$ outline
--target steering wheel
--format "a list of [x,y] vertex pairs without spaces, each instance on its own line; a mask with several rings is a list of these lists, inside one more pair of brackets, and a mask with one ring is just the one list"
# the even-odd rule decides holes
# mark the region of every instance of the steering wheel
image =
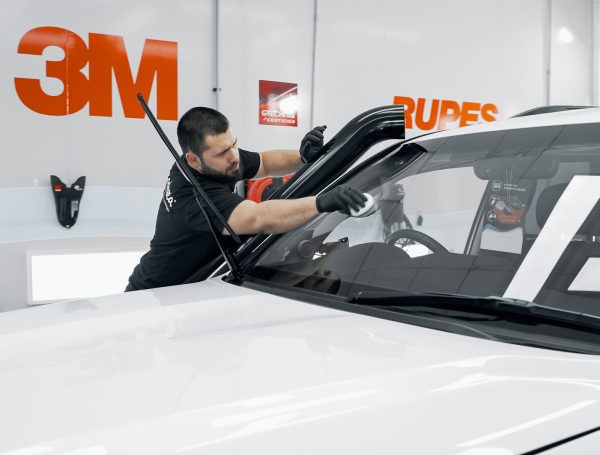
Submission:
[[445,252],[449,251],[440,243],[436,240],[426,234],[422,232],[411,229],[401,229],[392,233],[389,237],[386,243],[394,246],[396,242],[400,239],[407,239],[412,240],[421,244],[425,246],[434,253]]

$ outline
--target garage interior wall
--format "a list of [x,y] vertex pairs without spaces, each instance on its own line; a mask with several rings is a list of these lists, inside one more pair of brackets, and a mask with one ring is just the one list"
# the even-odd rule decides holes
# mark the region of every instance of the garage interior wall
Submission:
[[[92,261],[97,267],[84,268],[84,254],[146,250],[154,228],[155,216],[172,159],[146,118],[126,118],[114,74],[106,98],[112,101],[112,115],[90,115],[90,104],[69,115],[49,115],[36,112],[25,105],[16,93],[15,78],[39,79],[43,92],[54,97],[63,93],[64,85],[58,78],[43,77],[47,71],[52,71],[51,62],[65,59],[65,51],[57,45],[45,46],[42,55],[18,53],[19,43],[28,31],[41,27],[62,28],[65,40],[56,40],[60,46],[80,40],[84,46],[92,47],[91,39],[109,35],[123,40],[127,53],[112,52],[122,58],[126,55],[133,79],[138,75],[142,53],[147,39],[177,43],[179,110],[186,107],[185,102],[210,105],[212,101],[212,44],[213,4],[211,0],[184,1],[134,0],[123,3],[116,0],[84,2],[66,0],[9,2],[2,0],[0,55],[4,64],[0,67],[1,91],[0,120],[2,124],[2,151],[0,155],[0,192],[3,205],[0,215],[0,267],[1,309],[17,308],[34,299],[32,270],[34,257],[73,253],[68,264],[51,269],[57,287],[59,282],[69,287],[63,297],[75,297],[68,291],[77,287],[87,287],[114,279],[114,264]],[[58,176],[69,186],[80,176],[87,176],[77,223],[69,230],[58,224],[49,178],[51,174]],[[175,140],[176,120],[161,120],[168,135]],[[155,82],[148,101],[155,113],[157,92]],[[70,94],[70,99],[89,95],[85,88]],[[89,77],[90,63],[83,66],[82,72]],[[121,75],[122,86],[128,80]]]
[[430,120],[433,99],[459,102],[492,103],[498,107],[499,119],[544,103],[544,32],[547,3],[543,0],[520,2],[516,0],[495,0],[483,2],[475,0],[458,0],[447,2],[427,0],[416,3],[407,1],[369,3],[346,3],[341,0],[319,1],[315,101],[316,121],[343,122],[336,112],[358,112],[376,104],[390,104],[395,96],[425,99],[426,103],[423,118],[426,123]]
[[549,104],[570,104],[587,105],[598,104],[594,98],[594,34],[593,30],[594,22],[594,2],[587,0],[578,0],[570,1],[552,0],[551,5],[550,17],[551,43]]
[[[58,27],[71,32],[90,45],[90,34],[123,37],[133,79],[138,72],[145,42],[150,39],[177,43],[177,84],[178,116],[196,104],[216,107],[230,118],[242,147],[256,151],[278,148],[297,148],[303,135],[315,124],[327,124],[329,138],[352,117],[374,106],[392,104],[396,96],[422,104],[407,135],[413,136],[429,129],[415,127],[418,114],[421,126],[440,127],[440,105],[470,107],[478,122],[483,120],[479,108],[489,103],[497,108],[496,119],[549,103],[587,105],[597,102],[598,0],[499,0],[407,1],[345,2],[341,0],[208,0],[75,2],[66,0],[2,2],[1,91],[0,121],[4,124],[0,157],[0,192],[4,207],[0,214],[1,310],[17,308],[32,300],[32,256],[39,255],[146,250],[153,231],[157,207],[172,160],[146,119],[125,117],[116,77],[112,77],[112,116],[90,116],[89,105],[68,115],[46,115],[26,107],[15,91],[14,78],[38,78],[45,94],[59,96],[64,88],[59,79],[44,77],[47,61],[64,59],[64,50],[51,45],[40,56],[17,53],[19,42],[28,31],[38,27]],[[299,100],[298,127],[258,125],[258,80],[297,83]],[[68,184],[85,174],[87,181],[77,225],[68,230],[58,225],[48,175],[55,174]],[[101,283],[110,272],[110,265],[85,272],[92,279]],[[175,144],[176,121],[163,119],[161,123]],[[156,79],[149,96],[150,107],[157,112]],[[457,127],[460,120],[450,117],[444,127]],[[88,77],[89,64],[80,69]]]

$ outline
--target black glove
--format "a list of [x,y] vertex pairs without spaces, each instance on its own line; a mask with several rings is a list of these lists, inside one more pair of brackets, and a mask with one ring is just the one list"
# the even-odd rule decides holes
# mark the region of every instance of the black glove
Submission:
[[357,211],[364,206],[367,199],[363,193],[349,186],[343,185],[338,186],[317,196],[316,202],[317,210],[320,212],[329,212],[340,211],[345,214],[350,214],[350,209]]
[[324,137],[323,133],[326,128],[325,124],[324,126],[318,126],[314,128],[308,133],[304,137],[301,142],[300,151],[301,158],[303,163],[311,162],[317,157],[319,152],[323,146],[323,141]]

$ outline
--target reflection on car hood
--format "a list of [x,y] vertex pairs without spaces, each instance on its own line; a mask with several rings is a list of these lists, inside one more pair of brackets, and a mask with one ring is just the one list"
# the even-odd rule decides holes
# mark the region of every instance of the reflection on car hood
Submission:
[[0,453],[52,454],[75,451],[79,454],[135,453],[221,454],[400,453],[510,454],[528,451],[597,426],[600,413],[600,358],[519,346],[462,336],[307,304],[212,280],[202,283],[57,304],[0,314]]

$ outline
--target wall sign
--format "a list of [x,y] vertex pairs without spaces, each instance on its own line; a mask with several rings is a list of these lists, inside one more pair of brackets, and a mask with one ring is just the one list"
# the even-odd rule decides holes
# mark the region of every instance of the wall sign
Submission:
[[[56,46],[64,50],[64,57],[61,61],[47,60],[45,74],[41,74],[39,78],[15,78],[14,83],[17,94],[22,103],[35,112],[46,115],[61,116],[72,114],[79,111],[89,102],[89,115],[111,117],[113,113],[112,99],[113,75],[118,89],[125,118],[144,118],[144,113],[135,96],[139,91],[148,100],[153,85],[156,80],[157,106],[157,118],[167,120],[177,120],[177,42],[146,39],[136,75],[132,74],[123,36],[92,33],[88,33],[88,42],[70,30],[47,26],[30,29],[21,39],[17,50],[18,54],[41,55],[48,46]],[[60,95],[50,95],[44,92],[40,83],[42,77],[55,78],[61,81],[64,88]],[[90,76],[84,75],[85,66]]]
[[259,80],[259,124],[267,125],[290,126],[297,127],[298,123],[298,109],[299,105],[298,96],[298,85],[293,83]]
[[495,104],[489,103],[470,102],[466,101],[461,103],[453,100],[437,99],[426,100],[425,98],[420,98],[416,99],[404,96],[395,96],[393,103],[405,105],[405,111],[406,129],[417,128],[424,131],[431,130],[443,130],[448,128],[448,123],[453,123],[458,122],[459,127],[466,126],[477,123],[494,121],[499,111]]

